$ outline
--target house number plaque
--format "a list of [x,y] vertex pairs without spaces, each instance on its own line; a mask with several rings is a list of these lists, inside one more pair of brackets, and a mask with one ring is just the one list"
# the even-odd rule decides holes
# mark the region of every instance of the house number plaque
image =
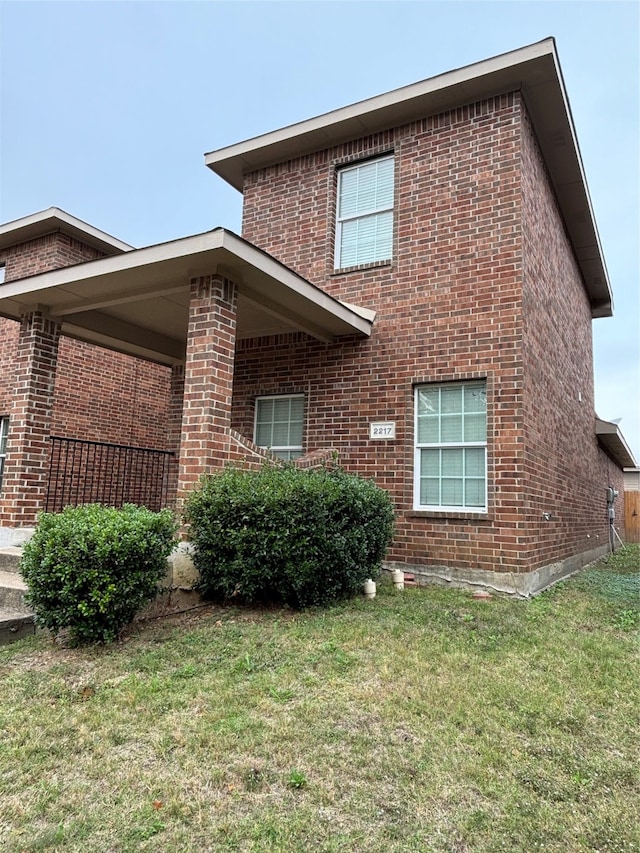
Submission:
[[396,426],[395,422],[370,422],[370,432],[369,436],[371,440],[382,440],[395,439],[396,435]]

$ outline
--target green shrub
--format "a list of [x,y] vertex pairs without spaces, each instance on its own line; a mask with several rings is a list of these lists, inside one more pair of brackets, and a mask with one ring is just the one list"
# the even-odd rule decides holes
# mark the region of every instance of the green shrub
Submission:
[[245,603],[264,602],[282,602],[297,608],[322,604],[353,595],[368,577],[376,577],[393,532],[393,510],[389,494],[371,482],[338,470],[303,471],[290,466],[280,467],[266,466],[258,471],[243,471],[231,468],[204,478],[188,500],[185,516],[195,548],[194,560],[201,577],[200,589],[203,594],[218,600],[234,600]]
[[37,622],[55,633],[67,628],[75,642],[112,642],[146,602],[156,595],[158,583],[167,572],[166,559],[173,547],[176,528],[171,510],[154,513],[143,507],[126,505],[119,509],[93,504],[63,509],[62,513],[41,515],[34,535],[24,548],[21,564],[22,575],[29,588],[27,600],[36,613]]

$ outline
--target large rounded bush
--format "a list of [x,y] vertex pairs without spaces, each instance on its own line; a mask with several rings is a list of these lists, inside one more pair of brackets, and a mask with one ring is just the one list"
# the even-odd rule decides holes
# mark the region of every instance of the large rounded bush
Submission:
[[200,590],[203,594],[218,600],[234,600],[246,603],[263,602],[282,602],[295,607],[319,605],[355,594],[368,577],[376,577],[393,532],[393,510],[389,494],[371,482],[339,470],[300,470],[290,466],[280,467],[266,466],[259,471],[244,471],[232,468],[204,478],[188,500],[185,516],[195,548],[194,559],[201,578]]
[[24,547],[20,571],[29,588],[27,600],[36,613],[37,622],[55,633],[67,628],[75,642],[112,642],[146,602],[156,595],[158,584],[167,572],[167,558],[174,544],[176,526],[170,509],[155,513],[143,507],[127,505],[119,509],[94,504],[64,509],[61,513],[41,515],[33,537]]

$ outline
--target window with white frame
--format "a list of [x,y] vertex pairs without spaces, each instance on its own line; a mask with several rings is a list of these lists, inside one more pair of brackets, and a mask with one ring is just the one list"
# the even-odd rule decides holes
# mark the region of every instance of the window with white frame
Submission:
[[285,460],[290,460],[301,456],[303,451],[304,403],[304,395],[282,395],[263,397],[257,397],[255,404],[255,415],[254,440],[257,445],[270,450],[277,456]]
[[430,510],[459,510],[483,512],[487,510],[487,420],[486,381],[467,382],[420,386],[415,388],[415,508]]
[[394,159],[391,155],[340,169],[338,174],[337,217],[335,267],[341,268],[387,260],[392,258],[394,182]]
[[9,418],[7,417],[0,417],[0,491],[2,487],[3,476],[5,464],[8,432]]

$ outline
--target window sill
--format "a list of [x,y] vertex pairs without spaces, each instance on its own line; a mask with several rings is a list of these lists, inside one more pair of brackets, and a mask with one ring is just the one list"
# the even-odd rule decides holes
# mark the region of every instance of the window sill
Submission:
[[493,513],[487,510],[474,512],[467,510],[421,510],[413,509],[406,515],[411,518],[424,518],[436,520],[459,520],[481,522],[489,522],[493,521]]
[[366,271],[380,268],[391,267],[393,262],[392,258],[387,260],[361,264],[340,268],[335,268],[331,274],[332,277],[336,276],[340,276],[356,272]]

